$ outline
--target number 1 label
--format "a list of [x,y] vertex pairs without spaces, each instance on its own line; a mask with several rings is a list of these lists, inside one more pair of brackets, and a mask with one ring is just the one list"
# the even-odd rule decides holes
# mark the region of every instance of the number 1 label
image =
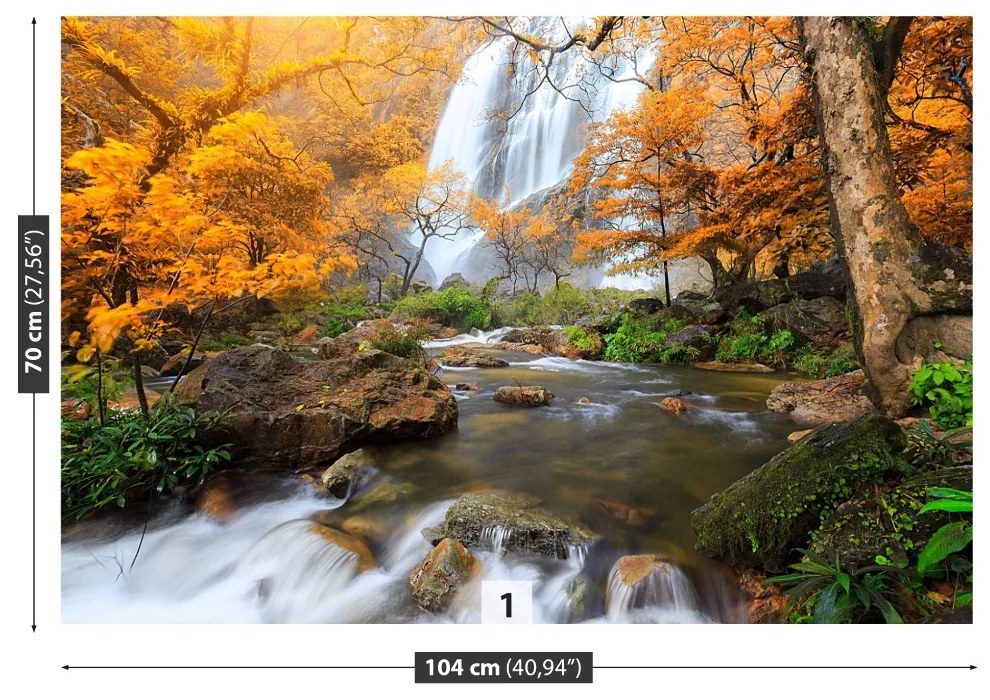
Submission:
[[483,624],[531,624],[533,620],[532,581],[504,580],[482,580],[482,606],[481,615]]

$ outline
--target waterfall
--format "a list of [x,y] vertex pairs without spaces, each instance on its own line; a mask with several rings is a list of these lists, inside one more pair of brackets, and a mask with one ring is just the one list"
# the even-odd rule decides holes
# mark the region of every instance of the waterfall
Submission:
[[[534,72],[521,84],[512,80],[507,69],[512,42],[508,37],[487,43],[466,61],[461,81],[453,88],[436,131],[429,161],[430,169],[452,160],[455,169],[464,174],[473,191],[480,196],[518,202],[567,178],[573,160],[582,148],[581,127],[590,120],[585,107],[546,84],[540,85],[540,73]],[[581,97],[591,100],[596,118],[605,118],[613,110],[630,106],[642,88],[637,82],[617,83],[603,77],[592,81],[585,73],[586,66],[578,50],[557,55],[553,69],[554,85],[572,85],[582,80]],[[427,245],[424,257],[436,273],[436,283],[456,271],[479,282],[486,276],[483,268],[469,259],[483,237],[482,231],[472,230],[458,234],[453,240],[433,239]],[[531,29],[537,34],[549,27],[562,33],[558,18],[536,18]],[[508,122],[491,117],[494,112],[518,110]],[[414,245],[422,241],[418,230],[409,234]]]

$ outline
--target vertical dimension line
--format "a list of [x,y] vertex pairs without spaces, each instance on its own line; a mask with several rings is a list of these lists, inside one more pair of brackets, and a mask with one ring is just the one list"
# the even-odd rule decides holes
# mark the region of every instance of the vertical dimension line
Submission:
[[36,18],[32,18],[32,214],[36,214],[36,106]]
[[36,393],[32,393],[32,631],[36,632],[36,554],[37,550],[36,543],[36,525],[37,521],[36,512],[36,444]]

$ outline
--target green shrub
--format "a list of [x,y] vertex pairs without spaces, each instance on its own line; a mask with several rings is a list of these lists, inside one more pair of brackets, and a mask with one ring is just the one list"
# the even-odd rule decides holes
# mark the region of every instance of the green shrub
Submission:
[[795,368],[815,378],[826,378],[848,373],[858,368],[854,349],[851,344],[845,344],[827,356],[812,345],[805,345],[795,351],[792,362]]
[[275,330],[282,336],[288,338],[294,336],[305,328],[307,324],[304,319],[301,312],[283,312],[275,324]]
[[214,470],[230,458],[229,445],[207,448],[200,441],[204,434],[216,428],[221,416],[217,414],[197,414],[193,408],[176,403],[168,395],[144,417],[139,411],[108,411],[103,426],[96,417],[83,420],[62,419],[62,490],[63,520],[78,519],[112,504],[123,507],[129,499],[145,496],[153,489],[160,493],[172,490],[179,485],[199,485]]
[[622,323],[615,333],[605,336],[606,346],[604,360],[615,362],[646,362],[651,358],[658,357],[663,350],[666,339],[666,333],[650,330],[647,326],[626,320]]
[[84,401],[96,410],[99,404],[98,394],[102,394],[104,404],[118,401],[124,388],[133,384],[132,374],[125,371],[120,360],[104,357],[101,359],[102,369],[102,377],[98,374],[97,367],[91,365],[75,364],[64,367],[61,376],[61,392],[63,400],[72,399]]
[[371,335],[361,345],[362,349],[374,348],[400,357],[417,360],[425,359],[425,352],[421,344],[430,337],[428,330],[420,326],[413,325],[406,327],[398,327],[388,322],[384,322],[377,325]]
[[201,340],[198,346],[200,350],[209,352],[214,351],[222,351],[237,347],[251,345],[254,341],[250,338],[234,333],[223,332],[215,339]]
[[[973,524],[967,520],[959,520],[945,524],[932,534],[925,546],[919,554],[916,569],[921,575],[939,577],[944,573],[944,565],[952,556],[968,547],[973,539]],[[927,503],[918,511],[918,515],[934,511],[973,514],[973,492],[947,488],[934,488],[929,490],[929,496],[935,499]],[[963,571],[972,566],[968,560],[954,562],[957,571]]]
[[[875,619],[890,623],[903,623],[903,618],[894,603],[898,599],[899,581],[904,572],[894,567],[875,565],[859,567],[842,567],[837,553],[820,554],[805,550],[797,550],[804,555],[804,560],[788,567],[794,572],[766,579],[766,583],[780,585],[787,594],[787,610],[793,622],[835,623],[846,622],[867,622]],[[803,611],[807,614],[793,614]]]
[[958,365],[952,362],[938,363],[925,363],[914,374],[909,389],[912,394],[912,402],[917,405],[928,408],[930,417],[945,429],[973,425],[973,361],[969,359]]
[[716,359],[725,362],[752,362],[757,361],[775,365],[785,365],[791,349],[796,341],[790,330],[784,329],[769,333],[765,330],[766,322],[762,315],[753,315],[741,308],[737,310],[735,319],[728,324],[728,334],[722,338],[716,351]]
[[428,320],[465,331],[475,328],[486,330],[492,328],[493,312],[491,304],[484,298],[474,295],[466,288],[457,286],[441,291],[428,290],[401,298],[394,304],[392,316],[408,320]]
[[597,349],[598,346],[594,339],[588,334],[587,330],[581,327],[572,325],[565,327],[565,332],[571,345],[581,350],[589,351]]
[[973,431],[971,427],[962,427],[938,432],[929,421],[923,419],[907,430],[908,447],[905,452],[909,461],[915,468],[922,469],[937,467],[950,467],[957,464],[972,463]]

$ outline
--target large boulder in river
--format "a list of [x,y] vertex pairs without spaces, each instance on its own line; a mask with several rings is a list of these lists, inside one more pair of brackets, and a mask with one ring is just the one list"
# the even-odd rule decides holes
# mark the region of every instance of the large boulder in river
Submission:
[[[928,493],[931,488],[941,487],[972,492],[973,472],[971,465],[940,469],[915,475],[896,485],[883,487],[878,493],[872,488],[860,490],[853,499],[840,505],[828,518],[812,538],[811,550],[830,557],[837,553],[844,567],[871,565],[880,554],[898,566],[907,566],[909,559],[915,558],[935,531],[949,522],[962,519],[971,519],[971,514],[930,511],[919,515],[920,506],[932,499]],[[880,503],[884,511],[878,518]]]
[[802,300],[776,305],[763,313],[773,330],[789,330],[793,335],[797,344],[802,345],[810,343],[821,349],[832,348],[849,337],[850,329],[843,304],[831,297],[821,297],[814,299]]
[[337,498],[345,498],[351,491],[353,486],[358,479],[373,468],[374,461],[369,451],[365,447],[345,455],[336,460],[323,474],[321,478],[323,485],[331,495]]
[[496,493],[484,494],[468,494],[461,497],[449,508],[441,525],[423,530],[424,537],[436,546],[443,538],[452,537],[467,546],[496,550],[526,552],[566,559],[572,546],[592,543],[594,536],[580,525],[566,520],[541,508],[538,500],[521,496]]
[[804,426],[815,426],[848,420],[874,411],[874,406],[865,393],[866,379],[861,369],[850,373],[820,380],[804,382],[789,382],[778,385],[769,395],[766,402],[768,408],[774,412],[789,413],[795,422]]
[[480,565],[471,553],[457,540],[444,537],[424,559],[410,576],[413,598],[424,609],[430,612],[441,612],[449,607],[458,589],[479,572]]
[[414,363],[378,350],[358,351],[310,362],[297,361],[285,352],[258,345],[229,350],[186,376],[177,387],[177,399],[193,403],[200,411],[222,411],[221,432],[216,438],[233,444],[233,462],[243,467],[298,469],[330,464],[346,452],[362,445],[403,439],[438,436],[457,425],[457,404],[447,385]]
[[550,404],[555,395],[550,390],[542,386],[502,386],[497,389],[494,395],[494,400],[503,403],[527,406],[546,406]]
[[713,497],[691,515],[691,524],[698,536],[697,550],[732,565],[780,572],[794,558],[793,549],[807,546],[813,531],[818,528],[823,513],[829,513],[852,496],[858,488],[904,468],[902,453],[906,443],[903,431],[895,422],[872,413],[853,420],[821,428]]
[[453,367],[497,368],[510,366],[507,361],[497,357],[491,353],[477,348],[454,345],[446,348],[439,354],[438,358],[442,365]]

